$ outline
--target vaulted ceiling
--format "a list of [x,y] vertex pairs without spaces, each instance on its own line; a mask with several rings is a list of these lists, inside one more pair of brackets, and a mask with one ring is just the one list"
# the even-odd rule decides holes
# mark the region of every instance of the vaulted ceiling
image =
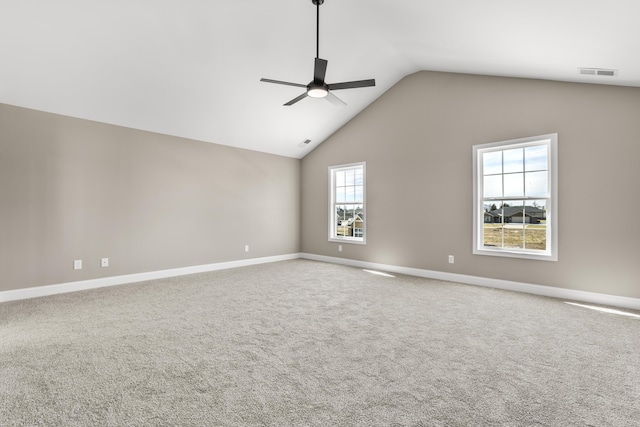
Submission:
[[[322,99],[307,98],[290,107],[282,106],[305,89],[259,82],[262,77],[306,84],[312,79],[316,45],[316,9],[311,0],[20,0],[0,0],[0,102],[14,105],[138,129],[299,158],[303,157],[406,75],[422,70],[429,70],[640,87],[640,3],[636,0],[483,0],[327,0],[320,8],[320,57],[329,61],[326,79],[329,83],[374,78],[377,86],[335,92],[349,105],[339,108]],[[617,76],[594,76],[577,73],[579,67],[617,70]]]

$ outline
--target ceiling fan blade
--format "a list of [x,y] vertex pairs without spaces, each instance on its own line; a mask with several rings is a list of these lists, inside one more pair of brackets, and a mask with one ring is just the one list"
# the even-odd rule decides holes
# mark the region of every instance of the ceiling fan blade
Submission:
[[308,86],[306,85],[300,84],[282,81],[269,79],[261,78],[260,81],[263,82],[279,84],[305,88]]
[[367,79],[369,80],[364,80],[338,83],[328,84],[329,91],[330,90],[350,89],[355,88],[368,87],[375,86],[375,79]]
[[319,82],[324,83],[328,61],[323,59],[317,58],[315,58],[314,73],[314,82]]
[[290,106],[307,97],[308,96],[306,92],[284,104],[284,106]]
[[328,92],[327,97],[326,95],[325,99],[333,104],[333,105],[338,106],[346,106],[347,104],[341,99],[336,96],[330,92]]

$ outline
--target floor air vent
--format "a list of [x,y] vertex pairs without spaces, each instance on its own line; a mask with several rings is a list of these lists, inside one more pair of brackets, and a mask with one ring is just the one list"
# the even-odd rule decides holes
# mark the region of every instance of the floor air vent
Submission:
[[617,76],[618,72],[618,71],[613,69],[591,68],[578,68],[578,73],[582,75],[606,76],[612,77]]

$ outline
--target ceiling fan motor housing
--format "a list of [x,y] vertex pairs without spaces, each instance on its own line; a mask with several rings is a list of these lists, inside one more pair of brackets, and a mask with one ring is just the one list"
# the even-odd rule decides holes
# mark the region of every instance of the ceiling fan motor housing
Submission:
[[322,5],[324,2],[324,0],[312,0],[312,3],[317,6]]

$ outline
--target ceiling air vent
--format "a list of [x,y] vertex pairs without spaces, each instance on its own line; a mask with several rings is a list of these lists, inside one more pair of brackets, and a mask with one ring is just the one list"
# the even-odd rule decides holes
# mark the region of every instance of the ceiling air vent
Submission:
[[605,76],[607,76],[612,77],[617,76],[618,72],[618,70],[613,69],[591,68],[578,68],[578,73],[582,75]]
[[298,144],[298,147],[304,147],[308,145],[311,141],[312,140],[307,139]]

